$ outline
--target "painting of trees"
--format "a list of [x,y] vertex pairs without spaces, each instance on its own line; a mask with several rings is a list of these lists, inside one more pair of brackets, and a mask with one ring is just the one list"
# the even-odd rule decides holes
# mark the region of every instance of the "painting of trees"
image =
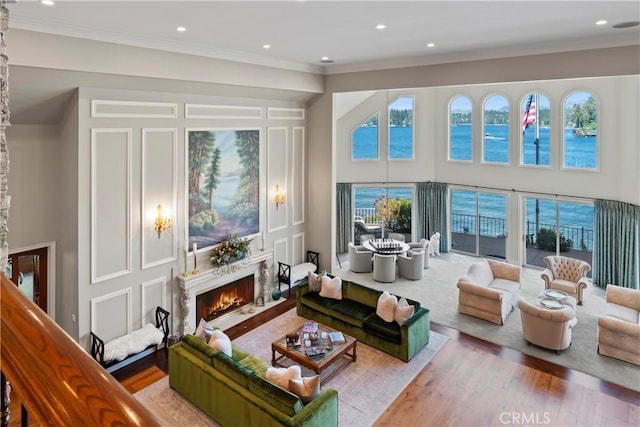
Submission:
[[260,137],[258,129],[245,129],[241,130],[189,130],[188,135],[189,247],[195,242],[200,247],[208,247],[225,240],[231,235],[242,237],[257,233],[259,229],[259,143]]

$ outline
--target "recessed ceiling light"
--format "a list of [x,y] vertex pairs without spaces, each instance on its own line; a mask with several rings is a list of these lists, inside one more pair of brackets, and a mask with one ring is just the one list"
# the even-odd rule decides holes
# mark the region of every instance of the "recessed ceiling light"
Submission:
[[376,29],[381,30],[386,29],[386,25],[382,24],[378,24],[376,27]]
[[605,20],[598,20],[597,22],[596,20],[596,25],[603,25],[607,24],[607,21]]
[[320,62],[325,64],[334,63],[334,60],[332,60],[327,56],[323,56]]
[[613,25],[612,27],[616,29],[621,29],[634,27],[640,25],[640,21],[625,21],[627,22],[623,22]]
[[266,49],[270,49],[271,47],[271,45],[269,44],[263,44],[263,48]]
[[429,43],[428,42],[427,47],[433,47],[436,45],[433,43]]
[[186,32],[186,27],[182,26],[178,26],[176,29],[176,31],[181,32]]
[[41,3],[42,4],[47,6],[51,6],[55,4],[54,1],[50,0],[42,0]]

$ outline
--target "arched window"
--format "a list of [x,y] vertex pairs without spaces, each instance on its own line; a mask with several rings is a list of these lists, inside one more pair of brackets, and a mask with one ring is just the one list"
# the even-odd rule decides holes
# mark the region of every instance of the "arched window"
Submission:
[[449,160],[466,161],[471,161],[473,157],[472,142],[472,104],[470,99],[465,96],[457,96],[450,101],[449,110]]
[[379,114],[375,114],[353,131],[351,139],[352,151],[352,160],[377,160],[379,156],[378,155],[378,124]]
[[521,118],[522,134],[521,143],[522,148],[520,161],[522,165],[531,165],[550,166],[550,144],[551,126],[550,105],[549,98],[538,92],[531,92],[525,96],[521,104]]
[[413,127],[414,110],[413,105],[414,100],[413,97],[406,96],[398,98],[388,106],[389,112],[389,149],[388,151],[389,159],[413,159],[414,134]]
[[598,116],[598,107],[597,102],[591,93],[583,91],[571,93],[565,100],[564,105],[564,133],[563,156],[563,168],[590,169],[597,169]]
[[500,95],[493,95],[486,99],[484,104],[483,119],[483,162],[498,163],[509,163],[509,104],[506,98]]

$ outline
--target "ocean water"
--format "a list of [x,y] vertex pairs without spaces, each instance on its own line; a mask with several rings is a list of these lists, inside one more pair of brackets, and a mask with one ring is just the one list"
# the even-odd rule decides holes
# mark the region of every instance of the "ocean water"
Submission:
[[[570,129],[565,129],[565,167],[595,168],[596,137],[575,137]],[[494,162],[508,162],[508,143],[519,144],[521,140],[509,141],[509,125],[488,125],[484,127],[485,133],[485,161]],[[559,212],[560,226],[564,228],[593,230],[593,205],[589,203],[583,204],[577,203],[559,202],[557,207]],[[476,193],[471,191],[453,190],[451,212],[454,218],[452,225],[452,231],[462,231],[462,223],[456,224],[456,216],[476,216]],[[358,128],[354,133],[354,158],[368,159],[377,157],[377,128],[373,127]],[[471,138],[472,126],[451,126],[451,158],[461,160],[471,160]],[[480,216],[506,221],[506,195],[480,192],[478,199]],[[392,143],[390,147],[392,157],[411,156],[412,128],[395,127],[390,129]],[[355,208],[373,208],[373,202],[384,193],[385,188],[355,188]],[[549,229],[556,226],[556,201],[540,199],[538,222]],[[539,133],[539,154],[538,165],[550,165],[549,128],[540,128]],[[534,143],[535,131],[530,127],[524,135],[524,164],[536,164],[536,148]],[[528,197],[525,201],[526,220],[534,224],[536,220],[535,210],[536,200]],[[388,188],[389,197],[412,198],[412,188]],[[501,234],[494,225],[490,227],[481,224],[480,231],[483,235],[496,235]],[[471,226],[476,227],[474,219]]]

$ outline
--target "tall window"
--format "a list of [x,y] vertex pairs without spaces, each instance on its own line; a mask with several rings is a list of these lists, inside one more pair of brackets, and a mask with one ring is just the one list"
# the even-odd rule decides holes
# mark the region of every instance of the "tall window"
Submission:
[[470,98],[463,96],[457,96],[451,102],[449,108],[449,160],[472,161],[472,104]]
[[352,132],[352,159],[357,160],[378,160],[378,122],[379,114],[375,114]]
[[389,105],[389,159],[413,159],[414,134],[413,131],[413,97],[399,97],[394,102]]
[[526,95],[521,104],[522,147],[521,154],[521,165],[531,165],[550,166],[550,130],[551,126],[550,117],[550,104],[548,98],[539,92],[533,92]]
[[359,243],[361,234],[371,234],[377,239],[390,232],[404,233],[406,241],[410,241],[412,233],[412,211],[413,187],[355,187],[354,192],[354,241]]
[[597,103],[591,93],[587,92],[575,92],[566,98],[564,106],[564,135],[563,168],[591,169],[597,169],[598,112]]
[[484,104],[483,131],[483,161],[494,163],[509,163],[509,104],[505,97],[498,95],[494,95],[486,99]]

